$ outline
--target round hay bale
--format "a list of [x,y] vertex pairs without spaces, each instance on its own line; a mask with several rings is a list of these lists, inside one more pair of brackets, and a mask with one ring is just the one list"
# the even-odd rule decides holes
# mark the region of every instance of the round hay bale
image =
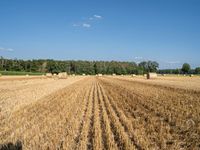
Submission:
[[136,75],[134,74],[130,75],[133,77],[136,77]]
[[46,73],[46,77],[52,78],[50,77],[52,77],[52,73]]
[[148,73],[147,75],[147,79],[150,79],[157,78],[157,73]]
[[58,74],[59,79],[66,79],[67,77],[67,73],[66,72],[62,72]]

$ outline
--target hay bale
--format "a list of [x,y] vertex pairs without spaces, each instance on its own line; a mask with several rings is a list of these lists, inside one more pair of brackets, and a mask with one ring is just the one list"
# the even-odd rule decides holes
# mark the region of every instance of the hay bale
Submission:
[[83,73],[82,76],[85,76],[85,73]]
[[114,74],[113,72],[112,76],[116,76],[115,72]]
[[102,76],[102,74],[98,74],[98,76]]
[[52,73],[46,73],[46,77],[52,78],[50,77],[52,77]]
[[72,76],[75,76],[75,74],[72,74]]
[[136,75],[134,74],[130,75],[133,77],[136,77]]
[[190,77],[193,77],[195,75],[191,74],[190,73]]
[[142,75],[145,77],[147,77],[147,74]]
[[148,73],[147,75],[147,79],[150,79],[157,78],[157,73]]
[[67,73],[65,72],[60,72],[58,75],[59,79],[66,79],[67,77]]
[[26,77],[29,77],[29,74],[26,74]]
[[56,80],[60,79],[59,78],[57,73],[54,73],[53,75],[53,79]]

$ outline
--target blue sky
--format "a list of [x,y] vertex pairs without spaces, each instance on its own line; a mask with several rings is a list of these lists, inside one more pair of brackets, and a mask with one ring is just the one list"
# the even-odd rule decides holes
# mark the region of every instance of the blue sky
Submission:
[[184,62],[188,62],[194,67],[200,66],[200,0],[100,0],[37,0],[0,0],[0,55],[8,58],[29,59],[33,59],[48,58],[66,60],[72,59],[79,60],[108,60],[131,61],[139,62],[143,60],[157,60],[160,64],[160,68],[173,68],[180,67]]

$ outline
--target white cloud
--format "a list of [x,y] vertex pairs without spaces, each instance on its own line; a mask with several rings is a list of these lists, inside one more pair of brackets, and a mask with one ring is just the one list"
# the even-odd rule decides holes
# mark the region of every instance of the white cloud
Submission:
[[90,28],[91,26],[91,25],[87,23],[83,23],[82,26],[86,28]]
[[102,16],[98,15],[94,15],[93,17],[97,19],[102,19]]
[[73,24],[71,25],[74,27],[78,27],[89,28],[97,21],[103,18],[102,16],[98,15],[94,15],[86,18],[83,18],[82,21],[76,22]]
[[0,50],[3,51],[7,51],[11,52],[15,50],[11,48],[6,48],[0,47]]
[[137,56],[136,55],[135,59],[143,59],[143,57]]

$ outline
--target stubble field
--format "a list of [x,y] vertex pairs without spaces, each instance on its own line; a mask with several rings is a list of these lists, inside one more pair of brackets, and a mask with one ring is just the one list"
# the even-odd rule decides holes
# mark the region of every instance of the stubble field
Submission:
[[2,148],[10,142],[14,144],[21,143],[23,149],[32,149],[37,150],[42,149],[82,149],[93,149],[97,150],[102,149],[140,149],[200,149],[200,78],[196,77],[192,78],[186,77],[160,77],[154,80],[147,80],[141,77],[102,76],[103,77],[87,76],[77,76],[64,79],[30,78],[17,79],[7,78],[0,79],[0,144]]

